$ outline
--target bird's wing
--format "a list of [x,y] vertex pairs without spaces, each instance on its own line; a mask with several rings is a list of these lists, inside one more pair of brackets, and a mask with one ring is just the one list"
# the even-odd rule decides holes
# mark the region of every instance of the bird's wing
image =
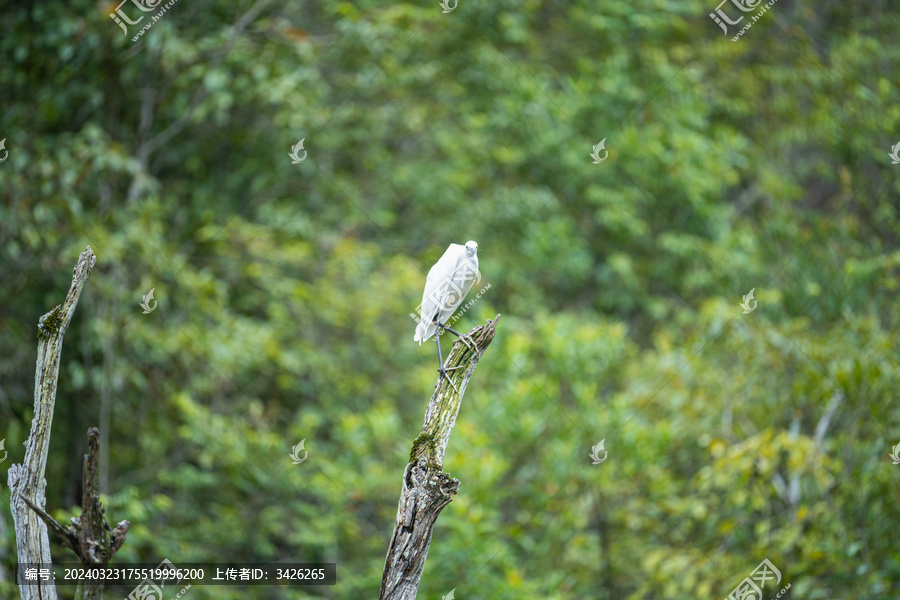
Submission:
[[433,318],[428,320],[423,310],[420,320],[416,328],[416,332],[413,340],[419,342],[420,347],[423,341],[427,341],[434,334],[436,327],[433,322]]
[[[460,260],[465,257],[465,247],[458,244],[451,244],[442,256],[430,270],[426,278],[426,284],[423,294],[420,321],[417,327],[414,341],[421,343],[431,338],[437,328],[434,323],[436,318],[440,318],[443,314],[442,306],[446,303],[444,298],[446,289],[451,281],[454,273]],[[444,317],[441,322],[447,318]]]

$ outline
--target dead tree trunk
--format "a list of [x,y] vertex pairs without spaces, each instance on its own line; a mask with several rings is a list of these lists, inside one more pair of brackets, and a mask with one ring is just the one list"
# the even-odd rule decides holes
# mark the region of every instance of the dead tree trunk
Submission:
[[[45,506],[45,472],[57,386],[63,338],[71,320],[83,288],[97,260],[89,246],[81,254],[74,270],[72,284],[64,303],[40,318],[38,325],[38,354],[36,366],[34,413],[23,464],[11,466],[8,472],[8,483],[11,495],[10,501],[17,545],[18,562],[52,564],[46,524],[27,506],[26,499],[38,507]],[[53,581],[32,585],[20,586],[21,600],[57,600],[57,595]]]
[[466,334],[474,340],[477,352],[461,340],[456,340],[446,363],[452,384],[440,376],[426,413],[422,430],[413,443],[409,462],[403,474],[402,488],[395,525],[385,563],[379,600],[414,600],[424,568],[435,522],[442,509],[448,505],[457,491],[460,482],[442,471],[442,461],[467,385],[482,354],[494,339],[498,316]]
[[[64,527],[45,511],[25,498],[25,501],[59,537],[61,542],[78,556],[85,569],[106,567],[113,555],[123,545],[130,523],[126,520],[119,522],[114,530],[110,528],[104,516],[105,510],[99,499],[99,442],[100,432],[95,426],[87,431],[89,451],[83,458],[83,484],[82,513],[80,517],[72,518],[72,525]],[[98,600],[101,596],[103,581],[98,579],[77,586],[75,600]]]

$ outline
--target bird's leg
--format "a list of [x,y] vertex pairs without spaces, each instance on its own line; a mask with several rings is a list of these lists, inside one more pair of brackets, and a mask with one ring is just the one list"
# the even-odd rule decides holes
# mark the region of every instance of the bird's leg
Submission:
[[435,339],[436,339],[440,365],[438,370],[440,375],[446,378],[448,382],[454,390],[459,396],[459,392],[458,390],[450,378],[449,375],[444,367],[443,361],[441,353],[440,340],[440,336],[435,334]]
[[449,327],[446,326],[441,323],[436,323],[439,328],[443,330],[447,330],[455,335],[467,345],[473,351],[480,356],[480,354],[474,341],[468,334],[462,334]]

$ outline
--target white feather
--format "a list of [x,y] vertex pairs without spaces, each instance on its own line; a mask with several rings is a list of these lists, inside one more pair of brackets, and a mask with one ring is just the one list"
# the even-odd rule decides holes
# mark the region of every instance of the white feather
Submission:
[[420,319],[414,338],[420,345],[435,335],[437,328],[436,322],[444,324],[461,304],[472,287],[480,278],[478,267],[477,244],[471,240],[467,245],[451,244],[440,259],[430,270],[427,276],[422,302]]

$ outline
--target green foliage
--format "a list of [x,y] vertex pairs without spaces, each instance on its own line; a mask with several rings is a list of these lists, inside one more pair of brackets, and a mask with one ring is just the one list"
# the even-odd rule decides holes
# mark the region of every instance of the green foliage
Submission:
[[[78,253],[89,243],[99,258],[65,338],[47,479],[47,506],[61,522],[77,513],[86,428],[106,423],[107,517],[133,523],[117,561],[337,562],[339,583],[333,589],[193,586],[189,598],[375,598],[404,470],[436,377],[434,345],[411,342],[425,273],[449,243],[477,239],[486,292],[454,327],[464,331],[502,312],[498,334],[470,383],[443,465],[462,485],[437,522],[419,597],[505,598],[723,598],[766,557],[778,567],[796,599],[897,598],[900,592],[898,469],[886,455],[900,439],[900,347],[898,178],[886,154],[900,132],[900,50],[894,42],[900,18],[889,2],[777,3],[736,43],[708,19],[715,2],[461,2],[447,15],[436,3],[177,3],[134,44],[108,16],[115,4],[21,2],[3,14],[0,131],[10,155],[0,166],[0,356],[0,433],[12,462],[21,462],[31,416],[37,319],[63,300]],[[0,597],[14,597],[15,542],[8,513],[0,516]],[[610,159],[594,166],[587,153],[604,137]],[[593,466],[587,453],[604,438],[609,459]],[[302,137],[308,157],[294,166],[286,154]],[[291,465],[290,448],[304,439],[309,460]],[[153,287],[158,306],[145,316],[137,303]],[[758,307],[744,315],[738,302],[753,287]],[[54,558],[71,562],[71,553],[55,544]]]

